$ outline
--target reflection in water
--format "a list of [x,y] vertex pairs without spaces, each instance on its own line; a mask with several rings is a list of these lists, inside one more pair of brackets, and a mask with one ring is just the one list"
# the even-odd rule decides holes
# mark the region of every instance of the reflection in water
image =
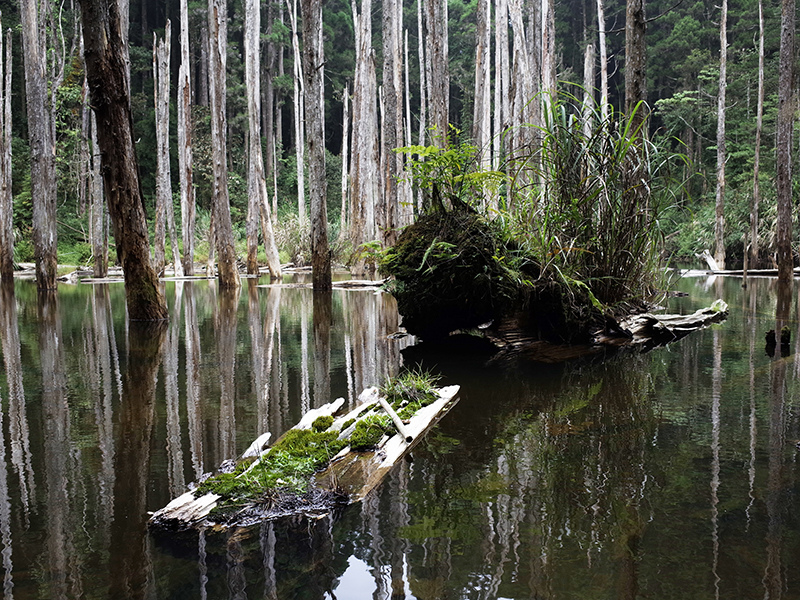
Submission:
[[123,286],[69,286],[40,306],[34,285],[22,282],[0,297],[3,371],[0,376],[0,558],[5,598],[113,597],[192,598],[476,598],[685,597],[800,598],[800,575],[791,568],[799,537],[796,476],[798,405],[797,356],[769,358],[761,351],[764,331],[786,323],[796,330],[790,295],[775,314],[776,291],[771,281],[753,279],[740,300],[739,282],[720,278],[707,293],[683,281],[692,298],[674,300],[679,310],[689,312],[721,295],[732,308],[729,322],[652,353],[541,368],[527,363],[488,367],[457,348],[424,356],[420,364],[463,386],[462,401],[362,505],[344,510],[335,522],[266,524],[231,534],[207,532],[180,537],[150,537],[144,526],[147,511],[161,507],[186,484],[237,453],[263,430],[278,436],[298,420],[302,407],[344,395],[351,404],[360,390],[398,371],[404,341],[386,339],[399,325],[389,295],[349,291],[316,298],[309,290],[248,287],[246,300],[218,294],[214,282],[169,283],[170,322],[153,333],[131,330],[125,343]]

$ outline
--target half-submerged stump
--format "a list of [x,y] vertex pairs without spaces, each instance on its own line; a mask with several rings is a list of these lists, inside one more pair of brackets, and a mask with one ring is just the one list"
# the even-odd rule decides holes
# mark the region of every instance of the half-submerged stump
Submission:
[[[177,530],[196,528],[224,528],[249,525],[288,516],[318,518],[328,514],[338,507],[363,500],[391,470],[457,402],[459,385],[430,389],[426,396],[386,399],[373,387],[363,391],[356,408],[341,416],[336,416],[345,402],[342,398],[306,413],[300,422],[282,436],[271,448],[267,448],[269,434],[260,435],[237,462],[231,461],[218,473],[203,480],[195,487],[152,514],[148,524],[154,528]],[[301,463],[310,472],[297,478]]]

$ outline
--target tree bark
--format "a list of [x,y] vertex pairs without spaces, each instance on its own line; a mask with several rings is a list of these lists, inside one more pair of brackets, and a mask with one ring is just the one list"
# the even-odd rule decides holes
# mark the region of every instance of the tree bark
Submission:
[[608,63],[606,41],[606,36],[604,6],[604,0],[597,0],[598,34],[599,51],[600,73],[600,102],[601,120],[605,123],[608,117]]
[[167,318],[166,302],[160,290],[157,277],[150,263],[146,218],[138,174],[138,163],[134,146],[132,123],[118,8],[115,0],[81,0],[86,72],[98,127],[98,143],[102,156],[105,192],[113,224],[118,254],[124,270],[128,315],[131,320],[158,320]]
[[302,0],[303,34],[303,71],[305,78],[304,88],[306,93],[305,108],[305,121],[308,132],[308,144],[311,217],[312,282],[314,290],[328,292],[331,288],[331,260],[328,242],[327,221],[327,202],[325,168],[324,106],[324,56],[322,34],[322,0]]
[[289,4],[290,0],[286,0],[291,26],[294,63],[294,115],[295,149],[297,176],[298,216],[300,230],[303,231],[306,223],[304,154],[305,150],[305,133],[303,119],[305,112],[304,106],[305,94],[303,87],[304,78],[303,74],[301,53],[298,35],[298,27],[297,0],[291,0],[292,4]]
[[191,277],[194,273],[195,223],[196,219],[193,177],[192,129],[191,110],[191,67],[188,25],[189,18],[188,7],[188,0],[180,0],[180,30],[181,60],[178,77],[177,107],[178,159],[180,190],[181,221],[183,245],[183,272]]
[[492,169],[499,170],[503,152],[504,131],[509,118],[510,104],[509,84],[510,76],[508,21],[508,5],[507,0],[496,0],[495,19],[495,78],[494,101],[494,135],[492,139]]
[[349,138],[350,134],[349,93],[349,89],[346,83],[343,95],[343,129],[341,155],[342,164],[341,181],[341,202],[340,225],[339,240],[345,240],[348,229],[348,215],[347,211],[348,205],[349,176]]
[[10,28],[6,33],[3,41],[2,27],[0,23],[0,281],[5,283],[13,281],[14,262],[13,207],[11,157],[12,150],[11,141],[12,116],[11,112],[12,40]]
[[385,0],[382,4],[383,62],[383,93],[384,99],[382,116],[384,125],[381,136],[383,147],[381,152],[382,164],[383,201],[378,225],[382,234],[382,241],[388,247],[396,242],[399,214],[398,179],[403,167],[401,154],[393,152],[395,148],[402,145],[403,136],[403,94],[401,49],[402,23],[402,8],[399,0]]
[[645,35],[646,29],[645,6],[645,0],[627,0],[626,5],[625,75],[625,111],[628,117],[633,117],[632,124],[634,131],[645,122],[647,109],[645,105],[646,99],[646,50]]
[[209,0],[208,7],[209,49],[209,83],[213,174],[212,197],[213,215],[218,267],[218,280],[221,288],[238,288],[241,284],[236,263],[236,255],[233,238],[228,188],[226,96],[227,34],[227,0]]
[[51,290],[56,288],[57,262],[56,198],[55,129],[51,105],[48,101],[48,85],[47,56],[44,32],[47,4],[38,0],[21,0],[20,5],[27,105],[29,143],[31,155],[31,191],[33,206],[33,240],[36,268],[37,286],[39,290]]
[[162,273],[165,267],[166,212],[168,201],[171,205],[171,191],[169,157],[169,61],[170,25],[168,20],[164,40],[160,44],[154,31],[153,36],[153,63],[156,147],[156,176],[155,221],[153,251],[153,267],[158,274]]
[[776,130],[776,151],[777,233],[777,249],[778,277],[780,281],[790,281],[793,276],[793,261],[791,245],[792,219],[792,196],[791,159],[793,115],[795,107],[794,96],[795,9],[795,0],[781,0],[781,30],[778,90],[778,110]]
[[103,185],[101,166],[101,154],[98,143],[97,132],[97,121],[94,113],[92,111],[90,121],[90,164],[89,173],[91,208],[91,219],[90,234],[94,259],[93,276],[101,279],[108,275],[108,224],[107,213],[104,200]]
[[449,64],[448,15],[447,0],[426,0],[425,7],[426,11],[424,24],[425,30],[424,37],[427,57],[428,107],[430,114],[430,122],[438,139],[435,143],[442,147],[446,146],[449,133]]
[[248,241],[248,273],[258,274],[258,266],[256,258],[258,221],[262,223],[265,252],[270,273],[273,278],[281,278],[281,270],[277,247],[272,226],[272,219],[264,172],[264,161],[262,156],[260,123],[261,119],[259,66],[260,62],[260,9],[258,0],[247,0],[245,6],[245,38],[246,82],[248,94],[249,142],[249,159],[248,182],[249,197],[247,233]]
[[583,120],[584,136],[588,139],[591,137],[594,126],[593,118],[595,106],[594,102],[595,56],[594,44],[588,43],[585,49],[584,58],[583,104]]
[[491,42],[491,0],[479,0],[478,6],[476,44],[475,77],[475,98],[473,116],[473,126],[472,137],[480,152],[480,163],[483,168],[488,168],[491,162],[491,74],[490,70],[491,60],[490,46]]
[[717,139],[716,188],[715,219],[715,259],[720,269],[725,270],[725,252],[724,239],[725,221],[724,212],[726,180],[725,175],[726,149],[726,139],[725,120],[726,116],[727,56],[727,0],[722,0],[721,9],[720,32],[720,59],[717,106]]
[[764,62],[765,58],[764,43],[764,30],[763,1],[759,0],[758,6],[759,20],[759,50],[758,83],[756,119],[755,144],[753,175],[753,195],[750,219],[750,262],[751,268],[759,268],[759,208],[761,196],[760,191],[760,151],[763,123],[764,101]]

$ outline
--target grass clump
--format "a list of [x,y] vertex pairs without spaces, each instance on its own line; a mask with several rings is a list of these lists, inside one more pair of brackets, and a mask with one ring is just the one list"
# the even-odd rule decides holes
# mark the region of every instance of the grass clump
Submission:
[[440,378],[429,372],[411,370],[397,377],[390,378],[379,391],[398,414],[401,419],[407,419],[413,416],[419,409],[432,403],[439,397],[436,387]]

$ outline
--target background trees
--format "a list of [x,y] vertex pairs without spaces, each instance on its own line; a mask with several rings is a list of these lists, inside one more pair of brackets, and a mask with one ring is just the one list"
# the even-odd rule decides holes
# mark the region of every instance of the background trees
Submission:
[[[570,0],[555,4],[521,0],[467,3],[462,0],[356,2],[355,12],[347,0],[329,0],[322,8],[322,39],[325,57],[324,131],[326,194],[331,239],[335,259],[356,261],[358,246],[375,239],[390,244],[394,225],[406,223],[413,205],[408,187],[402,181],[403,160],[391,148],[412,142],[432,143],[430,126],[437,124],[438,133],[452,123],[452,139],[470,139],[487,150],[484,159],[501,168],[516,149],[535,142],[534,130],[523,125],[540,120],[536,93],[553,85],[549,73],[556,73],[558,90],[574,91],[589,76],[599,91],[593,96],[602,105],[625,111],[625,60],[647,57],[637,72],[638,96],[651,110],[649,133],[654,142],[684,153],[693,161],[680,176],[687,184],[674,190],[674,207],[664,222],[670,252],[683,259],[713,245],[719,86],[719,8],[709,0],[675,6],[667,0],[649,1],[643,52],[625,40],[627,4]],[[132,119],[151,240],[156,206],[156,140],[151,53],[153,31],[163,37],[167,19],[172,19],[171,106],[179,118],[170,120],[171,178],[186,273],[213,251],[211,233],[215,162],[226,159],[232,242],[237,256],[244,256],[250,158],[260,146],[248,144],[251,129],[246,89],[245,4],[239,0],[222,3],[227,18],[224,149],[215,160],[208,80],[222,69],[208,50],[209,22],[205,2],[131,0],[129,38]],[[722,244],[732,265],[744,254],[743,234],[750,228],[751,266],[769,264],[776,250],[776,135],[780,6],[775,2],[763,4],[763,67],[759,69],[758,2],[749,0],[730,6],[728,17],[728,55],[725,107],[725,216],[727,223]],[[51,117],[27,118],[26,111],[37,95],[25,92],[21,45],[12,39],[13,186],[15,255],[18,262],[34,259],[34,227],[46,222],[40,211],[39,143],[41,121],[52,123],[54,165],[45,172],[55,174],[59,192],[53,228],[61,263],[89,263],[93,256],[90,214],[83,188],[91,169],[82,166],[91,147],[91,127],[82,127],[83,63],[71,49],[77,42],[72,11],[53,13],[46,1],[39,5],[58,18],[44,30],[49,56],[63,57],[63,68],[45,69],[45,98],[52,106]],[[261,4],[260,133],[266,191],[270,200],[281,261],[310,261],[306,181],[307,141],[294,125],[303,108],[293,102],[297,56],[293,47],[288,6],[280,1]],[[340,236],[342,147],[350,148],[346,163],[348,235]],[[22,16],[16,1],[0,0],[5,22],[16,32]],[[763,110],[757,137],[759,70],[763,71]],[[348,128],[342,122],[345,89],[350,90]],[[598,48],[597,59],[584,63],[588,43]],[[298,21],[298,49],[306,43]],[[550,5],[555,36],[548,34]],[[758,188],[753,179],[758,147]],[[119,260],[112,243],[111,260]]]

